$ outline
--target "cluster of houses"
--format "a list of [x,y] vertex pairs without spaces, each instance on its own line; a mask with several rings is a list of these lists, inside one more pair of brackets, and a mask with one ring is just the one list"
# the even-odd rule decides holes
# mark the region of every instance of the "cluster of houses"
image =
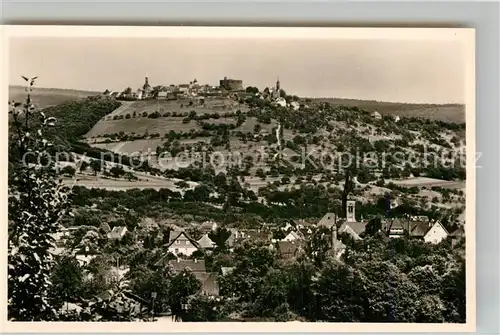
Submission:
[[154,87],[149,83],[149,79],[146,75],[143,85],[136,90],[128,88],[123,91],[106,91],[106,95],[118,99],[141,100],[148,99],[169,100],[173,100],[181,98],[186,98],[204,96],[219,96],[226,95],[231,92],[239,92],[243,90],[243,84],[241,80],[236,80],[224,78],[224,79],[220,81],[220,86],[202,85],[195,79],[187,84],[170,85],[166,86],[160,85]]
[[[166,86],[161,85],[154,87],[149,83],[149,79],[146,75],[143,85],[136,90],[129,88],[122,91],[110,91],[106,90],[105,95],[113,98],[127,100],[142,100],[146,99],[169,100],[173,100],[189,98],[220,97],[228,96],[237,98],[246,97],[242,80],[232,79],[225,77],[219,81],[219,86],[207,85],[209,84],[202,85],[195,79],[187,84],[170,85]],[[279,78],[275,85],[269,89],[269,92],[256,92],[255,97],[263,99],[271,99],[279,105],[286,107],[287,103],[284,97],[281,96],[281,88]],[[290,107],[297,109],[301,106],[298,102],[292,102]]]
[[[276,251],[278,257],[285,259],[295,257],[304,252],[308,237],[317,229],[326,228],[330,245],[330,252],[333,257],[339,260],[347,248],[338,236],[342,234],[347,234],[356,241],[364,238],[369,221],[356,221],[355,208],[356,202],[350,199],[346,204],[346,218],[340,218],[334,213],[327,213],[317,222],[301,222],[294,224],[288,223],[284,226],[277,228],[264,225],[259,229],[245,229],[227,228],[230,234],[225,243],[229,252],[246,240],[268,243],[269,249]],[[202,236],[196,239],[191,236],[187,230],[173,224],[168,225],[167,236],[162,236],[164,243],[164,255],[156,262],[156,266],[169,266],[174,273],[184,270],[190,270],[201,283],[201,293],[213,297],[218,296],[219,292],[217,281],[219,277],[228,275],[235,268],[229,267],[223,267],[216,272],[207,271],[203,258],[203,254],[209,253],[216,247],[216,243],[210,238],[212,232],[217,232],[218,226],[217,222],[207,221],[196,227]],[[439,221],[433,221],[424,216],[404,217],[406,218],[385,219],[381,220],[377,230],[389,239],[406,237],[420,239],[428,243],[437,244],[447,238],[457,241],[465,235],[463,227],[459,228],[450,234]],[[109,240],[121,240],[127,235],[128,231],[126,227],[116,227],[112,229],[104,222],[98,229],[105,232],[105,237]],[[129,268],[121,264],[117,258],[116,265],[109,270],[109,281],[120,281],[126,274]],[[80,265],[88,264],[96,255],[87,247],[73,252]],[[147,218],[138,223],[143,231],[159,230],[159,226],[153,219]],[[65,237],[69,237],[82,227],[70,227],[64,229],[54,236],[57,241]],[[90,229],[83,238],[92,240],[97,233]],[[53,254],[58,255],[65,248],[61,246],[52,250]],[[282,234],[275,234],[277,230],[282,230]],[[272,236],[283,236],[278,239]]]

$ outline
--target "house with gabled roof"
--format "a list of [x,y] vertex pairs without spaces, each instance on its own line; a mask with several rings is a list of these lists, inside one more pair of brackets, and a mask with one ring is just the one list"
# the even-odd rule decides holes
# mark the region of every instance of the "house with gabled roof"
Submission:
[[170,243],[167,246],[168,251],[175,255],[182,255],[189,256],[196,251],[200,249],[198,243],[184,231],[179,232],[171,232],[171,234],[174,233],[173,238],[170,239]]
[[202,249],[209,250],[211,250],[216,247],[214,246],[216,245],[215,242],[212,241],[208,235],[209,234],[204,234],[197,242],[199,247]]
[[336,223],[336,214],[334,213],[328,212],[330,213],[326,213],[321,220],[317,223],[317,227],[325,227],[329,229],[331,229]]
[[217,282],[217,273],[206,272],[205,261],[196,259],[193,260],[189,259],[178,259],[176,260],[171,260],[168,264],[173,272],[174,273],[178,273],[184,270],[191,271],[196,278],[201,282],[201,288],[200,290],[202,294],[214,296],[219,294],[219,288]]
[[102,222],[100,226],[99,225],[99,229],[103,231],[106,235],[107,234],[111,232],[111,229],[108,223],[106,222]]
[[257,230],[247,230],[240,232],[240,236],[238,237],[244,240],[260,241],[264,242],[271,241],[272,237],[272,232],[270,231],[259,230],[261,229]]
[[205,262],[204,260],[196,259],[178,259],[174,260],[170,260],[168,261],[168,265],[175,274],[184,270],[188,270],[194,273],[199,272],[206,272],[206,267]]
[[210,230],[214,231],[216,230],[218,226],[216,222],[212,221],[205,221],[199,226],[199,230],[200,229],[204,231],[208,231]]
[[302,249],[302,245],[301,241],[278,241],[276,244],[278,254],[283,258],[289,258],[297,256],[297,255]]
[[411,222],[409,226],[409,236],[413,238],[423,239],[425,235],[429,229],[429,224],[426,222]]
[[295,241],[302,240],[303,238],[300,233],[299,233],[295,231],[291,231],[280,241],[286,241],[290,242],[291,241]]
[[437,244],[448,237],[449,234],[442,224],[441,224],[439,220],[433,224],[424,236],[424,241],[428,243]]
[[345,233],[349,234],[354,240],[358,240],[362,239],[361,236],[364,232],[368,223],[369,222],[361,221],[359,222],[356,221],[352,222],[343,222],[338,229],[338,233],[340,234]]
[[392,238],[399,238],[404,236],[405,234],[405,228],[402,220],[401,220],[397,218],[390,221],[387,227],[387,232],[389,237]]
[[109,234],[108,232],[108,239],[115,240],[121,240],[125,235],[128,231],[126,227],[122,226],[117,226],[113,228]]

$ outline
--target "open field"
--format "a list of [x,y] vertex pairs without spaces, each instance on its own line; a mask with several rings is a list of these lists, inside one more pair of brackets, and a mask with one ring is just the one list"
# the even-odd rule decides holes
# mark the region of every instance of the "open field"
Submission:
[[[60,89],[46,88],[35,88],[32,92],[32,98],[35,105],[39,108],[43,108],[51,106],[60,104],[66,102],[77,100],[89,96],[101,94],[98,92],[84,91]],[[16,101],[22,101],[26,96],[26,92],[24,87],[18,86],[9,86],[9,101],[13,100]]]
[[[247,108],[247,107],[229,99],[224,99],[207,100],[205,104],[201,105],[194,100],[165,100],[149,99],[151,100],[131,101],[123,101],[123,106],[112,113],[108,117],[130,114],[131,116],[134,112],[137,114],[145,112],[149,114],[157,111],[162,114],[167,112],[172,113],[187,113],[194,110],[199,114],[214,113],[216,112],[221,113],[236,112],[239,108],[243,113]],[[190,107],[189,103],[193,103]]]
[[415,178],[410,178],[402,180],[391,180],[387,179],[386,182],[392,182],[397,185],[407,187],[411,187],[415,186],[420,187],[433,187],[456,188],[465,188],[465,182],[448,181],[430,178],[424,177],[417,177]]
[[101,149],[105,149],[117,153],[127,155],[137,154],[142,153],[155,153],[157,147],[165,141],[161,139],[155,139],[147,140],[143,139],[145,140],[125,141],[122,142],[104,143],[95,144],[89,143],[93,146]]
[[319,98],[313,100],[327,102],[334,106],[340,106],[357,107],[369,111],[377,111],[383,115],[395,115],[407,117],[419,117],[448,122],[463,123],[465,122],[465,105],[455,104],[440,105],[434,104],[418,104],[400,103],[362,100],[334,98]]
[[[196,105],[188,106],[188,101],[178,100],[173,101],[161,100],[127,101],[121,101],[122,105],[97,123],[86,135],[87,138],[122,132],[129,133],[144,134],[146,130],[150,133],[158,133],[162,135],[172,130],[177,132],[195,130],[201,130],[194,120],[187,123],[182,122],[183,117],[163,117],[164,113],[188,113],[193,110],[198,114],[213,113],[218,113],[221,115],[225,113],[232,113],[238,110],[246,112],[248,108],[229,99],[223,100],[219,99],[214,101],[208,100],[204,106]],[[235,118],[222,118],[205,120],[204,122],[215,124],[230,123],[236,123]],[[238,130],[244,131],[252,131],[256,121],[255,119],[248,119]],[[142,116],[144,112],[150,114],[157,110],[163,116],[156,119],[149,118]],[[271,128],[275,125],[275,121],[272,125],[263,125],[263,129]],[[123,119],[113,120],[114,117],[119,117],[123,115]],[[135,111],[137,117],[132,117]],[[224,105],[229,107],[223,109]],[[125,117],[129,115],[129,120]]]
[[98,137],[107,134],[111,134],[123,132],[127,134],[133,133],[138,134],[143,134],[147,132],[151,134],[156,133],[163,135],[172,130],[176,132],[195,130],[202,130],[194,121],[186,124],[182,122],[182,118],[170,117],[164,117],[155,119],[144,117],[138,117],[136,118],[106,121],[100,120],[86,135],[86,137]]
[[[194,119],[187,123],[183,123],[183,118],[179,117],[161,117],[156,119],[144,117],[135,117],[135,118],[115,120],[100,120],[85,136],[86,138],[99,137],[108,134],[116,134],[122,132],[129,134],[133,133],[138,134],[144,134],[146,131],[150,134],[156,133],[163,135],[171,131],[180,132],[188,132],[192,130],[200,131],[202,129]],[[254,126],[258,123],[255,118],[251,117],[246,119],[244,123],[239,127],[235,129],[236,131],[249,132],[253,132]],[[203,120],[206,124],[233,124],[237,122],[234,118],[222,118],[216,119]],[[277,126],[277,122],[273,119],[270,124],[260,124],[261,129],[269,133],[273,128]],[[120,110],[122,106],[116,110]],[[110,118],[107,115],[106,119]],[[111,115],[114,114],[116,109]]]
[[[88,188],[99,188],[118,191],[132,189],[153,189],[157,190],[162,189],[169,189],[173,191],[182,191],[174,184],[179,181],[179,179],[169,178],[147,175],[143,173],[133,172],[140,179],[131,181],[120,179],[105,178],[101,175],[96,176],[87,174],[82,174],[78,173],[75,178],[63,178],[63,183],[72,186],[82,186]],[[190,188],[194,188],[199,183],[187,181]]]

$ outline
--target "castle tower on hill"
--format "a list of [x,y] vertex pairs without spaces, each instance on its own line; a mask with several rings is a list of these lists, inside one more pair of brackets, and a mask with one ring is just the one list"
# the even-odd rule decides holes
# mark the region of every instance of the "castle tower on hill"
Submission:
[[275,87],[275,92],[274,90],[275,95],[274,97],[275,99],[279,99],[280,97],[280,90],[281,90],[279,78],[278,76],[277,81]]
[[145,97],[149,97],[152,93],[152,89],[149,83],[149,80],[147,75],[146,74],[144,84],[142,88],[142,97],[147,98]]

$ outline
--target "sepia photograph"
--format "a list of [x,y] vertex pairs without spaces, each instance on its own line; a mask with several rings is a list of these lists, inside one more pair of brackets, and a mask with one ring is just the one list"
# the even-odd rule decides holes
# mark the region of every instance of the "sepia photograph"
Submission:
[[1,301],[8,325],[19,324],[36,331],[38,325],[72,325],[124,322],[123,331],[153,329],[164,332],[182,329],[206,331],[258,331],[271,324],[277,330],[348,331],[350,326],[376,324],[379,330],[463,331],[475,328],[475,168],[479,156],[475,153],[474,68],[474,29],[456,28],[343,28],[4,26],[4,96],[5,152],[8,213],[3,226],[6,291]]

